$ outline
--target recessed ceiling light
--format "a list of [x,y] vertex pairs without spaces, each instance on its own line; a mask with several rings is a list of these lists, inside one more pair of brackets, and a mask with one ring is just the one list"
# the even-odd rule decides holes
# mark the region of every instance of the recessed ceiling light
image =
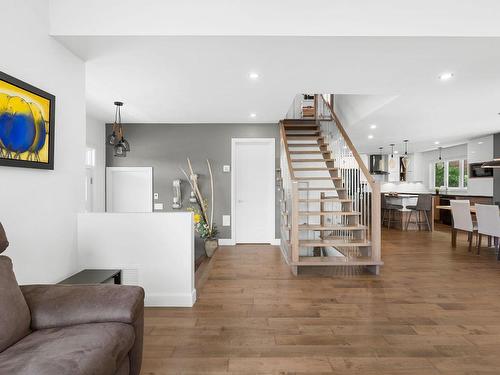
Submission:
[[439,79],[442,81],[446,81],[449,80],[454,77],[454,74],[450,72],[445,72],[439,75]]
[[481,142],[478,142],[478,146],[479,145],[483,144],[483,141],[479,141]]
[[377,125],[376,124],[372,124],[371,126],[370,124],[370,129],[376,129],[377,127]]
[[439,145],[441,143],[439,141],[435,141],[434,143],[435,145]]
[[250,72],[249,74],[249,78],[253,80],[257,80],[259,78],[259,74],[255,72]]
[[250,117],[252,118],[256,118],[257,114],[256,116],[256,113],[250,113]]
[[374,137],[374,136],[370,134],[369,136],[368,134],[368,139],[373,139]]

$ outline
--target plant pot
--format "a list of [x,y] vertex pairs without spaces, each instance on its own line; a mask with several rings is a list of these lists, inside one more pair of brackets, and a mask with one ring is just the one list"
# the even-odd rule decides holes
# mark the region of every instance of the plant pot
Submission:
[[218,240],[216,239],[207,239],[209,240],[205,240],[205,250],[207,257],[211,258],[213,255],[218,246]]

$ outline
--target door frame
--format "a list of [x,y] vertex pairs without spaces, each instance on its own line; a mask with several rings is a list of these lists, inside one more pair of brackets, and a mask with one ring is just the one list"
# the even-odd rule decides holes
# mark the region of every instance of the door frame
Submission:
[[134,172],[137,171],[147,171],[150,176],[151,204],[151,209],[146,213],[153,212],[153,197],[154,193],[153,173],[153,167],[106,167],[105,188],[105,212],[113,212],[112,201],[111,197],[113,184],[113,180],[112,176],[113,172],[118,171]]
[[271,245],[276,243],[275,236],[275,180],[274,178],[275,174],[276,142],[275,138],[232,138],[231,141],[231,237],[230,244],[236,244],[236,175],[236,162],[235,158],[236,152],[236,148],[238,144],[259,143],[272,146],[272,179],[269,183],[269,188],[270,199],[267,209],[266,207],[267,214],[271,217],[272,227],[269,231],[268,236],[268,241]]

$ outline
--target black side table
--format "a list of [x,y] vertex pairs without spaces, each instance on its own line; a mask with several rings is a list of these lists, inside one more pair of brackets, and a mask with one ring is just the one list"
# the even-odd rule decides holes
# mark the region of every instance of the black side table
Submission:
[[58,283],[60,284],[100,284],[109,283],[112,279],[114,284],[121,284],[121,270],[114,270],[92,269],[86,269],[79,272]]

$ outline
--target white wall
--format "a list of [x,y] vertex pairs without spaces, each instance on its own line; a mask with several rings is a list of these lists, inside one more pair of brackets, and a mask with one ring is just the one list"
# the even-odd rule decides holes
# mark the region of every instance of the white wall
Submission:
[[6,167],[0,167],[0,220],[4,223],[11,245],[6,254],[13,259],[16,275],[20,283],[57,282],[77,270],[76,242],[76,214],[83,206],[85,128],[84,63],[48,35],[48,0],[19,0],[15,2],[0,0],[0,8],[4,10],[2,21],[3,34],[0,55],[0,70],[19,79],[27,82],[56,96],[55,119],[55,162],[53,171]]
[[189,307],[193,305],[196,299],[196,291],[194,285],[194,230],[192,212],[178,212],[174,213],[91,213],[78,215],[78,255],[80,268],[124,269],[122,277],[123,284],[140,285],[145,289],[145,305],[150,306],[168,306]]
[[87,114],[86,121],[86,146],[95,149],[95,163],[93,181],[93,197],[94,201],[93,212],[105,212],[105,160],[106,156],[105,143],[105,124],[102,122],[92,117]]

